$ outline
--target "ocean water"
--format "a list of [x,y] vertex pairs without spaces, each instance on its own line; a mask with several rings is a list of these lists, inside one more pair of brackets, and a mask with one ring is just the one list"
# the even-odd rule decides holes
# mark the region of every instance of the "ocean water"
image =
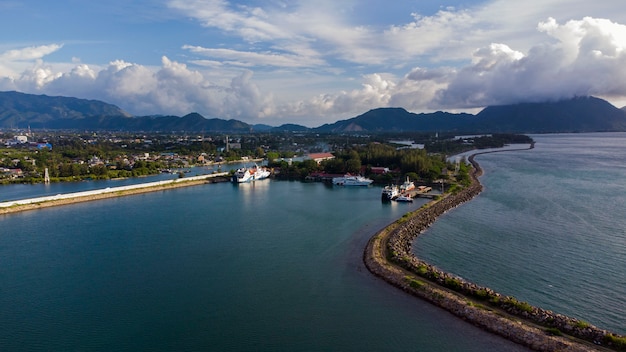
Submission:
[[372,276],[362,264],[362,253],[368,239],[379,229],[406,212],[420,206],[420,202],[383,204],[380,200],[380,188],[333,188],[322,184],[266,180],[251,184],[210,184],[0,216],[0,351],[410,351],[526,351],[517,345],[481,330],[423,301],[410,296]]
[[[333,188],[322,184],[266,180],[249,185],[211,184],[0,216],[0,351],[134,351],[138,350],[175,351],[526,351],[522,347],[485,332],[421,300],[409,296],[372,276],[361,263],[365,243],[377,230],[422,204],[380,203],[380,188]],[[468,279],[536,304],[624,333],[625,262],[624,203],[626,172],[623,163],[626,134],[534,135],[538,143],[533,151],[496,153],[476,157],[485,170],[485,193],[447,214],[414,243],[419,256]],[[40,196],[36,187],[18,191],[29,196]],[[12,188],[1,188],[8,195]]]
[[626,335],[626,212],[626,133],[598,133],[591,134],[535,135],[536,149],[479,155],[475,158],[486,172],[480,179],[486,188],[476,199],[447,213],[414,243],[414,253],[445,270],[535,305],[584,320],[600,327]]

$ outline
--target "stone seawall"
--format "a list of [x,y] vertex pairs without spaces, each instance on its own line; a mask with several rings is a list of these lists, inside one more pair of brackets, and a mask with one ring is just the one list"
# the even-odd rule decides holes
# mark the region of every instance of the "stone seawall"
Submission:
[[480,193],[483,188],[478,179],[483,171],[474,159],[475,154],[468,159],[473,166],[470,185],[455,194],[449,194],[438,200],[433,201],[406,215],[379,232],[369,241],[364,254],[364,260],[367,267],[372,273],[411,294],[423,298],[484,329],[538,351],[589,351],[604,350],[609,347],[615,350],[624,350],[623,342],[624,338],[581,321],[521,302],[510,296],[504,296],[488,288],[479,286],[437,268],[412,255],[412,244],[416,237],[427,229],[440,215],[453,208],[470,200]]

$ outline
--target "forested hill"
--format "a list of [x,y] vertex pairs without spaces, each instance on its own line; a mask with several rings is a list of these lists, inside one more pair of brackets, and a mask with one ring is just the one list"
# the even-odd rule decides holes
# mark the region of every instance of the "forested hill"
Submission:
[[548,103],[524,103],[511,105],[487,107],[476,116],[478,129],[494,132],[554,133],[559,132],[589,132],[626,131],[626,112],[617,108],[606,101],[595,97],[577,97],[577,98]]
[[402,108],[382,108],[374,109],[356,117],[311,129],[298,125],[288,124],[277,127],[262,125],[250,125],[241,121],[216,118],[208,119],[197,113],[191,113],[182,117],[174,116],[132,116],[118,107],[101,101],[64,97],[55,97],[14,92],[0,92],[0,128],[29,128],[101,130],[122,131],[214,132],[295,131],[304,132],[309,131],[334,133],[419,132],[490,133],[546,133],[571,132],[626,131],[626,111],[617,108],[606,101],[595,97],[580,97],[555,102],[527,103],[487,107],[476,115],[462,113],[456,114],[444,112],[424,113],[411,113]]
[[243,122],[235,120],[207,119],[196,113],[191,113],[182,117],[174,116],[145,116],[135,117],[114,105],[99,101],[65,97],[26,94],[15,92],[0,92],[0,128],[29,128],[106,130],[119,131],[185,131],[189,132],[216,131],[234,131],[247,132],[251,131],[251,126]]
[[49,128],[64,127],[74,121],[86,119],[91,119],[104,116],[114,116],[122,118],[130,118],[130,114],[124,111],[117,106],[100,101],[57,96],[36,95],[21,93],[12,91],[10,92],[0,92],[0,127],[6,127],[23,128],[29,125],[34,128],[49,127]]
[[606,101],[595,97],[579,97],[556,102],[534,103],[526,103],[498,106],[489,106],[476,115],[439,112],[424,114],[411,113],[401,108],[382,108],[371,110],[357,117],[318,127],[316,131],[335,132],[416,131],[427,132],[490,133],[547,133],[572,132],[626,131],[626,111],[617,108]]

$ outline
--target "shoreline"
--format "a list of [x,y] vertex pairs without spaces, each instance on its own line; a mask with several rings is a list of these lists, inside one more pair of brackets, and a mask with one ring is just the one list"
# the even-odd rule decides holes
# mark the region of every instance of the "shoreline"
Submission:
[[116,187],[91,191],[79,192],[67,194],[61,199],[53,199],[61,195],[35,198],[14,201],[0,202],[0,204],[16,203],[11,205],[0,206],[0,215],[9,214],[52,207],[119,197],[139,194],[200,185],[210,183],[219,182],[223,182],[222,178],[224,178],[227,173],[204,175],[187,178],[174,179],[170,181],[161,181],[144,184]]
[[[624,338],[576,319],[531,306],[525,302],[517,301],[514,297],[504,296],[488,288],[479,286],[454,275],[444,272],[430,264],[419,259],[412,252],[412,244],[416,237],[422,233],[444,213],[472,199],[483,191],[483,187],[478,178],[483,171],[474,159],[476,155],[501,151],[489,151],[472,154],[468,160],[472,164],[471,185],[455,194],[447,194],[438,200],[434,200],[411,212],[377,232],[368,242],[363,255],[364,264],[372,274],[414,296],[424,299],[481,328],[536,351],[599,351],[620,350],[619,344]],[[501,150],[506,151],[534,149],[533,143],[529,148]]]

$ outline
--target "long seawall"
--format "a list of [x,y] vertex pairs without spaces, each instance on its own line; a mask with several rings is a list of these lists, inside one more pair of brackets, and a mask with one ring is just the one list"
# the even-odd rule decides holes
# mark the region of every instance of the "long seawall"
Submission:
[[168,189],[198,185],[206,183],[216,179],[227,177],[227,172],[218,173],[180,178],[169,180],[151,182],[138,184],[85,191],[32,198],[0,202],[0,215],[55,206],[70,204],[116,197],[158,191]]
[[[416,237],[427,229],[440,215],[474,198],[484,189],[477,178],[482,174],[482,170],[473,157],[481,153],[476,153],[468,159],[473,166],[470,185],[454,194],[446,194],[441,198],[430,202],[413,212],[409,213],[378,232],[370,239],[364,253],[364,261],[367,268],[375,275],[410,294],[422,298],[479,327],[537,351],[581,351],[626,350],[623,345],[624,337],[612,333],[598,328],[585,322],[521,302],[510,296],[504,296],[486,287],[482,287],[439,269],[415,256],[412,252],[412,244]],[[531,143],[530,150],[535,146]]]

